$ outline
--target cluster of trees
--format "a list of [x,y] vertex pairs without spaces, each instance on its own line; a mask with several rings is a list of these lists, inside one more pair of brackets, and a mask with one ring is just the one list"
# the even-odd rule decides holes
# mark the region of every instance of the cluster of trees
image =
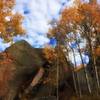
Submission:
[[[90,89],[89,79],[87,74],[87,70],[84,63],[82,54],[85,52],[86,53],[88,53],[90,60],[91,66],[94,73],[95,78],[97,83],[97,87],[100,88],[99,78],[98,74],[97,65],[97,58],[100,57],[100,22],[99,18],[100,16],[100,6],[97,2],[96,0],[90,0],[89,3],[86,3],[79,0],[77,0],[76,4],[72,7],[68,8],[65,8],[62,12],[60,18],[60,20],[56,22],[52,25],[52,27],[49,32],[49,35],[48,35],[51,39],[51,37],[55,37],[57,41],[57,45],[56,47],[58,48],[58,52],[54,52],[56,53],[56,56],[54,57],[58,58],[62,54],[60,53],[64,53],[65,57],[66,57],[66,61],[69,61],[69,57],[68,53],[71,51],[73,52],[74,62],[74,69],[72,70],[77,71],[81,68],[82,68],[86,69],[84,70],[87,83],[89,92],[91,93],[91,87]],[[77,46],[76,48],[79,53],[81,60],[82,63],[80,68],[78,69],[77,68],[75,57],[75,51],[74,47],[71,47],[70,44],[72,43],[75,42]],[[86,44],[85,48],[81,48],[81,46],[80,44],[82,40],[85,40],[86,42]],[[52,56],[53,58],[52,54],[48,53],[48,49],[46,52],[47,52],[48,58]],[[59,50],[62,50],[62,52],[59,52]],[[61,58],[61,60],[63,59],[65,58]],[[74,74],[74,72],[73,71],[73,76]],[[66,53],[64,52],[65,50],[66,52]]]
[[[50,29],[49,34],[50,32],[49,37],[52,38],[50,37],[55,37],[57,41],[57,44],[60,44],[61,47],[68,50],[65,51],[67,51],[72,50],[72,52],[74,47],[71,47],[69,43],[75,42],[77,45],[78,51],[79,49],[80,54],[85,51],[87,51],[92,58],[93,62],[95,63],[94,59],[96,59],[95,57],[100,55],[99,53],[100,39],[100,23],[99,19],[100,13],[100,8],[98,4],[94,2],[97,2],[95,1],[97,0],[93,1],[90,0],[90,3],[83,3],[79,2],[79,0],[78,1],[74,7],[66,8],[64,9],[62,13],[59,22],[58,20],[54,26]],[[82,40],[83,38],[86,42],[86,46],[85,48],[81,49],[80,44]],[[48,55],[50,54],[49,52]]]

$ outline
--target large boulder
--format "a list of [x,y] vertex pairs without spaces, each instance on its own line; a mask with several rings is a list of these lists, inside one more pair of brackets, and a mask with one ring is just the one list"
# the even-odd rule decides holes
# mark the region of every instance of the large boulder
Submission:
[[40,49],[32,48],[26,41],[22,40],[22,41],[17,42],[10,47],[6,49],[3,53],[0,54],[0,94],[1,100],[3,97],[3,100],[14,100],[14,98],[16,95],[19,89],[19,88],[33,76],[34,77],[40,68],[41,67],[44,65],[44,59],[42,57],[42,50]]
[[21,40],[23,41],[20,41],[14,44],[10,47],[5,50],[5,52],[9,53],[13,58],[15,60],[20,64],[24,66],[24,65],[27,66],[39,66],[43,64],[43,61],[41,59],[40,54],[43,54],[41,53],[42,51],[43,50],[36,48],[32,48],[32,46],[28,44],[25,40]]

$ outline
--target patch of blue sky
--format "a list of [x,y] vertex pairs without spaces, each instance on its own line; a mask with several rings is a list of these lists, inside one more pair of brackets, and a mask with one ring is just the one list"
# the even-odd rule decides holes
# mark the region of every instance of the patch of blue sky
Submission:
[[[24,40],[28,41],[33,47],[39,47],[39,46],[44,47],[45,43],[49,42],[49,39],[42,35],[38,35],[34,34],[34,36],[27,36],[29,37]],[[34,42],[33,40],[34,37]],[[38,46],[36,46],[36,45],[37,45]]]
[[49,44],[50,45],[53,47],[56,47],[57,43],[56,39],[55,38],[51,38]]
[[23,10],[24,8],[23,13],[26,15],[31,13],[29,7],[28,8],[27,4],[26,2],[23,6]]
[[6,48],[10,46],[10,43],[3,43],[3,39],[0,38],[0,52],[4,51],[5,49]]
[[[45,43],[49,43],[50,40],[47,38],[44,37],[46,36],[40,35],[35,34],[31,36],[29,35],[22,37],[20,36],[14,37],[14,41],[16,42],[20,40],[25,40],[32,46],[36,48],[40,48],[38,47],[42,48],[41,47],[43,48],[45,45]],[[34,37],[34,41],[33,39]]]
[[[81,58],[80,54],[79,54],[79,49],[83,49],[83,48],[86,48],[86,39],[82,38],[81,35],[79,34],[79,32],[77,32],[76,34],[74,34],[72,32],[66,35],[68,39],[72,41],[68,43],[69,48],[72,48],[74,50],[75,53],[75,55],[73,56],[73,52],[71,51],[69,52],[69,58],[73,65],[75,65],[75,61],[76,61],[76,66],[78,66],[82,64],[82,59],[83,59],[83,62],[84,64],[88,64],[89,63],[89,56],[83,52],[81,52],[82,55],[82,59]],[[75,61],[74,61],[74,56],[75,56]],[[77,42],[76,42],[76,39],[77,39]],[[73,40],[71,40],[73,38]],[[78,42],[78,43],[77,42]],[[79,46],[78,46],[79,45]],[[79,48],[80,47],[80,48]]]
[[71,48],[76,49],[77,48],[77,44],[75,40],[74,42],[69,42],[70,49]]
[[83,60],[84,65],[85,64],[88,64],[89,62],[89,56],[82,53],[82,59],[81,59],[79,52],[75,52],[75,60],[74,62],[74,59],[73,52],[70,52],[69,55],[69,60],[73,63],[71,64],[75,65],[75,63],[76,60],[76,65],[77,67],[81,65],[82,64],[82,60]]
[[[75,34],[72,32],[66,35],[66,36],[69,40],[73,38],[73,39],[70,43],[69,41],[69,46],[74,49],[79,49],[80,46],[80,49],[83,48],[87,47],[86,46],[86,39],[81,37],[80,33],[77,31],[77,33]],[[77,38],[77,42],[76,41]],[[76,43],[78,42],[78,44]],[[79,48],[78,46],[79,44]]]

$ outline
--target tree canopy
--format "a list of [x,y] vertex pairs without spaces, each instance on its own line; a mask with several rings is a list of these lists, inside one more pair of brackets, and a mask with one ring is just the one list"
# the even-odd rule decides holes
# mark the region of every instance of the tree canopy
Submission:
[[[92,1],[88,3],[80,2],[82,1],[78,0],[75,6],[67,8],[64,9],[61,14],[60,18],[52,27],[49,31],[49,35],[48,35],[51,39],[51,37],[55,37],[57,41],[57,45],[56,47],[61,50],[62,48],[62,54],[63,52],[66,58],[68,62],[70,58],[70,55],[71,51],[73,56],[74,62],[73,64],[76,69],[77,65],[77,60],[75,56],[79,56],[75,54],[76,50],[79,55],[80,55],[79,58],[80,56],[82,66],[83,66],[84,68],[86,63],[87,65],[86,58],[84,62],[84,58],[83,55],[87,53],[90,61],[87,61],[91,63],[94,70],[95,71],[97,80],[98,80],[97,69],[96,62],[97,58],[100,54],[98,54],[98,52],[100,49],[100,22],[99,18],[100,14],[100,5]],[[87,41],[84,43],[85,45],[84,49],[83,46],[81,49],[81,41]],[[52,54],[47,52],[46,55],[50,56],[50,58]],[[65,50],[66,52],[65,54],[64,52]],[[99,87],[99,83],[98,81],[98,85]],[[70,61],[72,62],[71,59]],[[62,59],[64,59],[63,57]],[[57,52],[56,53],[57,55]],[[60,53],[61,55],[61,52]]]
[[15,13],[15,15],[12,11],[12,10],[15,4],[15,0],[0,0],[0,38],[4,39],[5,42],[8,42],[12,40],[13,36],[15,36],[19,34],[20,35],[24,34],[25,32],[25,31],[22,27],[22,22],[23,18],[19,13]]

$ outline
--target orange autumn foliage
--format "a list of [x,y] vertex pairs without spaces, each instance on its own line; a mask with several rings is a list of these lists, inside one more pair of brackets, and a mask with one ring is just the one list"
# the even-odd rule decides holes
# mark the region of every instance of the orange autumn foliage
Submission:
[[[99,18],[100,14],[100,6],[96,4],[83,4],[79,6],[79,8],[80,14],[84,15],[84,20],[85,20],[92,25],[94,26],[92,27],[96,27],[100,28],[100,22]],[[98,25],[99,25],[99,26],[98,27]]]
[[8,83],[9,81],[13,76],[12,71],[14,71],[14,69],[12,63],[13,61],[11,55],[10,55],[6,53],[0,53],[0,59],[2,59],[0,62],[0,97],[5,96],[6,93],[8,93],[9,89]]
[[[58,32],[62,34],[67,34],[65,33],[74,32],[74,34],[76,30],[79,30],[81,34],[82,31],[85,34],[87,32],[91,33],[93,28],[94,32],[97,31],[96,35],[99,31],[100,33],[100,19],[99,21],[100,13],[100,6],[99,4],[91,3],[78,3],[80,4],[76,6],[78,7],[75,6],[67,8],[65,8],[62,12],[60,19],[57,23],[57,26],[53,28],[49,31],[52,35],[53,33],[53,36]],[[85,28],[89,28],[89,30],[87,29]]]
[[55,49],[48,46],[44,48],[43,52],[46,59],[50,62],[55,61],[56,57],[57,59],[57,53],[56,55]]
[[84,16],[80,14],[77,8],[72,7],[72,8],[69,9],[67,8],[66,7],[62,13],[62,16],[60,22],[64,24],[65,24],[65,23],[70,25],[71,24],[79,24],[84,18]]
[[[100,45],[100,43],[97,38],[99,38],[100,36],[100,5],[92,1],[89,3],[84,3],[79,0],[76,1],[78,2],[77,6],[73,6],[73,7],[66,8],[63,10],[61,15],[59,21],[57,21],[55,26],[51,26],[53,27],[49,30],[49,36],[54,37],[58,40],[60,44],[61,42],[59,41],[64,41],[64,43],[63,44],[65,47],[67,43],[68,41],[69,43],[67,36],[66,38],[66,34],[70,33],[73,32],[71,33],[76,33],[78,32],[82,38],[86,39],[87,44],[88,46],[87,50],[90,52],[91,47],[95,48],[93,47]],[[99,50],[100,49],[94,49],[96,50],[94,55],[100,55]],[[71,40],[75,40],[75,36],[74,39]],[[91,52],[91,56],[93,56],[92,54]],[[96,40],[95,41],[95,42],[92,41]],[[66,41],[66,44],[64,44],[65,43]],[[61,43],[60,45],[62,45]]]
[[21,35],[25,33],[25,31],[22,27],[22,25],[21,27],[23,18],[20,14],[17,13],[13,14],[12,11],[13,7],[15,4],[15,0],[0,0],[0,37],[2,38],[7,42],[11,41],[13,37],[14,36],[19,35],[17,34]]

